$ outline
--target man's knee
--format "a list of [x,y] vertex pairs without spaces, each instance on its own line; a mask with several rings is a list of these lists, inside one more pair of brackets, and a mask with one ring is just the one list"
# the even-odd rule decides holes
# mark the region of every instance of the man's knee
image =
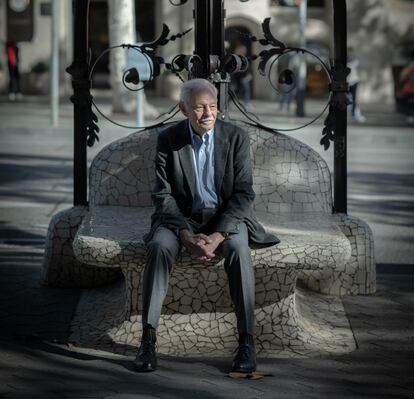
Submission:
[[226,240],[223,247],[223,251],[225,256],[250,257],[251,253],[251,251],[248,245],[248,241],[240,240],[233,240],[229,239],[231,240]]
[[179,244],[178,243],[178,239],[173,232],[168,230],[164,229],[161,231],[157,231],[156,233],[147,245],[147,249],[149,254],[163,254],[171,256],[176,256],[178,249]]
[[172,256],[174,256],[175,252],[175,246],[173,243],[164,241],[157,240],[153,240],[149,242],[147,246],[149,255],[150,254],[164,254]]

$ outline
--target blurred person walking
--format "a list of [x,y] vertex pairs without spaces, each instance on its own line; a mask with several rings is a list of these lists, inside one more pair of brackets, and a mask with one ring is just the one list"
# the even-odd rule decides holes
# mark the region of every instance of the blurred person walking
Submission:
[[359,68],[359,61],[354,55],[351,48],[349,51],[350,56],[349,56],[347,65],[350,70],[350,72],[347,78],[349,86],[349,90],[351,95],[352,104],[351,105],[351,114],[353,119],[358,122],[365,122],[366,118],[362,115],[357,101],[357,91],[358,85],[360,81]]
[[[251,98],[251,88],[252,74],[248,68],[246,71],[240,72],[234,74],[234,82],[236,83],[236,87],[237,95],[241,97],[246,106],[250,104]],[[235,44],[234,53],[241,56],[248,56],[248,50],[245,44],[242,43],[240,39],[237,39]]]
[[6,51],[8,67],[9,75],[9,92],[8,96],[11,101],[20,100],[22,97],[20,81],[19,60],[19,51],[18,47],[16,43],[12,41],[6,41]]
[[286,110],[290,114],[291,103],[295,100],[297,93],[297,85],[298,65],[299,60],[297,54],[286,54],[285,59],[281,58],[281,64],[279,67],[280,73],[278,77],[279,97],[279,108],[282,112],[285,106]]
[[407,115],[407,122],[414,123],[414,61],[411,61],[408,65],[403,68],[400,74],[399,79],[399,84],[400,88],[396,94],[397,110]]

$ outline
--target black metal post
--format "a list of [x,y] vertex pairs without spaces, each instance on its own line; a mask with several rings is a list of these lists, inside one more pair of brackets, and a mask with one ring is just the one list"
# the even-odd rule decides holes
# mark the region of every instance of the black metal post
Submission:
[[73,201],[74,205],[87,205],[87,145],[86,141],[87,133],[87,118],[90,108],[90,89],[88,59],[88,18],[89,0],[73,0],[73,63],[67,68],[67,72],[72,75],[72,85],[74,93],[70,100],[74,103],[74,181],[73,187],[74,191]]
[[[224,23],[225,17],[224,0],[213,0],[213,6],[210,24],[212,33],[211,46],[211,53],[213,57],[217,57],[221,66],[223,65],[225,56],[224,42],[225,38]],[[228,108],[228,90],[231,76],[224,71],[220,71],[216,77],[216,84],[218,91],[218,107],[220,111],[220,119],[224,120],[227,118]]]
[[211,32],[210,19],[210,15],[212,7],[212,3],[211,0],[195,0],[194,18],[195,20],[195,54],[201,58],[202,62],[202,68],[197,77],[206,78],[209,76],[210,64]]
[[[334,107],[336,126],[334,144],[334,213],[347,213],[347,112],[346,107]],[[334,41],[334,69],[341,70],[346,67],[347,61],[347,27],[346,0],[333,0]]]
[[224,59],[224,40],[225,36],[224,31],[224,23],[225,15],[224,4],[224,0],[212,0],[212,7],[210,15],[211,39],[210,46],[211,44],[211,54],[217,56],[221,63]]
[[[305,117],[305,108],[306,86],[307,64],[305,53],[301,55],[303,56],[299,59],[298,72],[298,81],[296,99],[296,116],[301,117]],[[307,10],[307,0],[301,0],[299,6],[299,23],[300,39],[300,43],[299,47],[304,48],[306,47],[306,32]]]
[[[215,71],[220,69],[218,65],[223,65],[224,58],[225,54],[224,49],[224,21],[225,17],[224,0],[195,0],[195,9],[194,13],[195,23],[195,54],[201,58],[203,67],[201,72],[197,77],[207,78]],[[219,117],[225,120],[227,116],[228,100],[228,90],[229,76],[224,72],[217,72],[214,78],[214,82],[218,90],[218,106],[221,112]]]

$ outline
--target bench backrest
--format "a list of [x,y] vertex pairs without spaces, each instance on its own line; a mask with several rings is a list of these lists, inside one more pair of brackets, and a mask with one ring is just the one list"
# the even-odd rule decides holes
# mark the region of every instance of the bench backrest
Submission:
[[[273,214],[295,212],[332,212],[331,180],[328,166],[318,153],[297,140],[282,134],[275,134],[253,127],[242,125],[249,133],[251,140],[251,152],[256,196],[254,208],[258,211]],[[135,133],[111,143],[101,150],[93,160],[90,171],[90,205],[152,206],[151,194],[154,178],[154,161],[157,135],[163,129],[153,129],[140,133]]]

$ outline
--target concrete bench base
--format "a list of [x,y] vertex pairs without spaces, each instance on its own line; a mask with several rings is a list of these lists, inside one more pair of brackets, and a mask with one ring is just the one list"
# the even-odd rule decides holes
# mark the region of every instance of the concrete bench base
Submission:
[[120,276],[120,271],[115,269],[107,269],[91,265],[85,264],[76,259],[73,252],[73,241],[77,233],[79,226],[88,210],[86,206],[78,206],[66,209],[54,215],[49,225],[46,240],[45,250],[42,267],[42,280],[44,284],[52,286],[80,288],[101,286],[112,282]]
[[[330,354],[348,353],[356,349],[355,341],[340,298],[316,293],[301,287],[296,287],[295,292],[274,304],[256,310],[256,343],[259,357],[309,357]],[[77,342],[82,346],[96,348],[126,355],[133,355],[138,347],[141,334],[141,316],[135,315],[124,321],[125,286],[122,280],[110,286],[84,290],[71,325],[71,341]],[[177,356],[232,356],[237,346],[235,328],[235,316],[230,313],[215,312],[194,314],[162,314],[160,321],[157,344],[159,353]]]
[[374,294],[376,291],[376,267],[374,247],[374,239],[372,231],[368,224],[362,220],[358,218],[343,214],[335,214],[334,216],[341,231],[348,239],[351,246],[351,257],[345,265],[339,265],[334,269],[303,271],[297,277],[309,288],[315,291],[327,294],[345,296],[343,295]]
[[[351,254],[351,246],[348,239],[337,225],[337,220],[331,215],[321,212],[313,212],[305,214],[286,214],[278,216],[276,232],[282,242],[275,246],[251,249],[255,271],[256,287],[257,348],[264,356],[272,356],[289,347],[295,350],[309,352],[332,345],[329,350],[336,351],[338,347],[342,348],[342,336],[335,337],[331,325],[326,325],[324,317],[329,320],[328,312],[315,323],[312,314],[316,309],[307,311],[307,300],[300,301],[309,294],[295,294],[297,278],[301,271],[344,271]],[[236,346],[236,322],[222,258],[208,264],[195,262],[184,250],[178,257],[171,274],[170,285],[164,304],[158,332],[161,353],[179,355],[217,355],[230,354]],[[149,227],[151,208],[108,206],[95,206],[84,219],[73,242],[76,257],[83,262],[109,268],[119,267],[124,275],[125,287],[111,326],[110,315],[106,315],[106,333],[113,341],[127,345],[136,346],[141,333],[142,293],[142,277],[145,261],[145,246],[141,238]],[[264,216],[258,212],[258,216],[269,231],[276,227],[265,222]],[[83,309],[79,314],[85,314],[88,310]]]

